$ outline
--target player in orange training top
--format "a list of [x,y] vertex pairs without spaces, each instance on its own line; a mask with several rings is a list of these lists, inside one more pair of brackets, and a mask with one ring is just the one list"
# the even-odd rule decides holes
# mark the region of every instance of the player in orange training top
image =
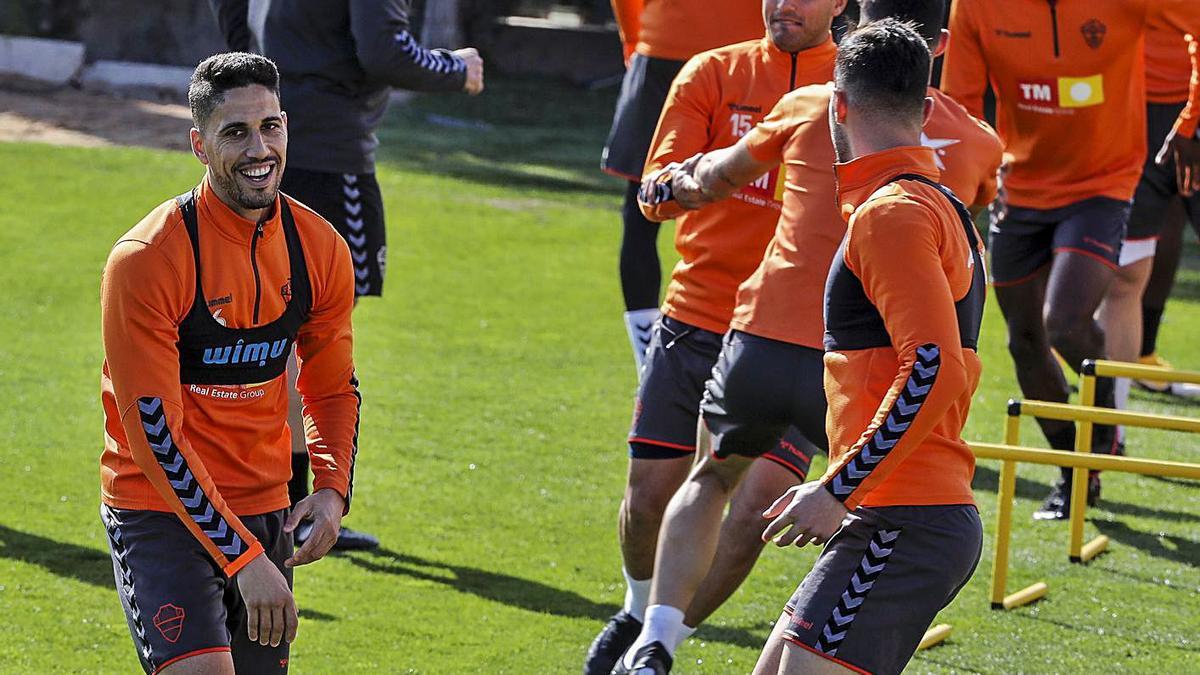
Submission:
[[[825,401],[822,385],[822,305],[826,276],[846,227],[835,207],[834,152],[827,121],[832,87],[818,84],[787,94],[764,121],[734,145],[689,159],[700,196],[687,186],[688,175],[673,177],[670,170],[647,176],[643,190],[647,197],[682,187],[678,204],[724,199],[730,192],[782,163],[786,168],[785,206],[774,238],[755,274],[742,285],[726,345],[705,389],[696,465],[668,507],[661,530],[647,622],[637,643],[645,646],[644,661],[667,662],[679,637],[687,634],[711,612],[711,579],[749,571],[726,569],[730,558],[725,541],[717,545],[717,525],[724,508],[734,494],[736,503],[768,503],[779,494],[759,479],[741,480],[748,468],[764,466],[751,460],[765,451],[771,453],[780,433],[790,424],[804,430],[815,416],[824,432]],[[922,132],[922,143],[932,147],[943,181],[977,209],[994,198],[1001,151],[995,133],[948,97],[930,87],[933,111]],[[934,53],[940,53],[949,36],[940,28],[945,6],[943,0],[865,0],[861,5],[862,23],[889,17],[913,23]]]
[[[101,297],[105,359],[101,383],[106,435],[101,465],[102,519],[107,530],[118,592],[142,667],[148,672],[267,673],[287,671],[289,644],[297,634],[297,612],[291,589],[291,568],[320,559],[332,547],[351,496],[360,400],[353,368],[350,314],[354,303],[354,275],[347,245],[323,218],[277,191],[287,150],[286,116],[279,108],[277,68],[263,56],[229,52],[208,58],[195,69],[188,92],[192,114],[191,147],[207,171],[198,187],[157,207],[114,245],[105,267]],[[294,344],[300,366],[298,382],[315,476],[314,492],[289,511],[290,445],[285,367]],[[294,553],[291,533],[301,520],[313,520],[312,534]]]
[[[645,618],[663,509],[686,477],[694,457],[699,403],[731,317],[739,284],[754,270],[772,236],[781,208],[783,180],[778,162],[730,200],[688,213],[672,201],[643,209],[653,222],[678,216],[676,244],[682,258],[673,271],[659,322],[654,327],[637,396],[628,442],[630,457],[627,484],[620,514],[620,539],[627,590],[625,604],[594,641],[586,659],[585,672],[607,674],[637,636]],[[648,173],[701,152],[731,144],[755,126],[786,92],[799,87],[831,79],[835,49],[830,32],[832,19],[844,6],[844,0],[760,0],[759,38],[701,53],[689,61],[674,82],[655,134],[646,168]],[[753,526],[764,505],[787,486],[804,480],[815,445],[825,447],[821,403],[808,420],[806,441],[795,428],[776,442],[750,477],[766,498],[751,490],[735,502],[725,525],[721,559],[696,603],[695,623],[716,609],[739,585],[762,547]]]
[[619,265],[625,308],[625,323],[639,374],[643,364],[652,329],[659,316],[660,262],[657,250],[658,223],[645,219],[637,206],[637,193],[650,142],[673,80],[688,59],[703,51],[762,37],[763,29],[760,4],[752,0],[611,0],[628,64],[601,163],[602,171],[627,180],[622,212],[623,228]]
[[829,120],[837,153],[838,198],[849,227],[829,274],[825,300],[825,388],[829,403],[830,466],[822,480],[792,488],[763,514],[771,521],[762,535],[780,545],[826,544],[824,549],[786,607],[764,649],[755,673],[900,673],[910,659],[928,625],[969,580],[981,555],[982,529],[971,488],[975,457],[960,436],[981,371],[977,345],[986,290],[981,247],[967,209],[938,180],[934,150],[919,146],[923,113],[928,116],[933,100],[925,97],[931,57],[923,39],[904,24],[886,18],[861,27],[840,44]]
[[[955,38],[949,46],[943,74],[943,88],[975,115],[982,115],[984,92],[990,84],[997,98],[997,130],[1005,145],[1007,171],[1002,195],[993,209],[990,229],[991,269],[997,300],[1007,323],[1010,350],[1023,395],[1033,400],[1066,401],[1071,391],[1051,348],[1076,370],[1085,359],[1107,357],[1104,331],[1093,316],[1116,276],[1133,194],[1145,159],[1145,100],[1142,44],[1148,18],[1155,18],[1186,31],[1197,29],[1200,17],[1194,0],[1095,0],[1073,2],[956,0],[949,23]],[[1070,469],[1066,469],[1034,518],[1063,519],[1069,516]],[[1038,420],[1052,448],[1073,450],[1075,429],[1071,422]],[[1097,425],[1092,450],[1105,453],[1116,452],[1114,427]],[[1112,408],[1115,401],[1113,380],[1098,378],[1096,404]],[[1099,499],[1099,475],[1093,475],[1088,487],[1089,503]]]

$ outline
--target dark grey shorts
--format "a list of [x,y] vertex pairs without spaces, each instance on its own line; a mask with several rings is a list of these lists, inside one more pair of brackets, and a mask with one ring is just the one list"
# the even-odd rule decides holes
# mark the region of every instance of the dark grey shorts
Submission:
[[381,296],[386,268],[387,249],[383,202],[379,186],[374,174],[351,174],[331,173],[288,167],[285,171],[281,184],[282,191],[315,211],[329,222],[348,244],[351,254],[355,276],[355,296]]
[[[697,424],[706,381],[710,376],[721,352],[723,340],[721,335],[685,323],[664,315],[653,330],[646,356],[646,364],[639,387],[629,438],[630,456],[639,459],[670,459],[695,453]],[[763,444],[762,456],[785,467],[802,481],[806,478],[811,460],[811,447],[795,428],[785,425],[779,428],[771,440]]]
[[640,182],[652,138],[671,85],[685,62],[657,58],[634,54],[624,77],[613,120],[600,166],[604,171],[636,182]]
[[[246,608],[236,583],[227,577],[174,513],[117,509],[101,505],[101,517],[107,532],[117,589],[142,667],[148,673],[156,672],[172,662],[207,652],[230,650],[238,673],[286,673],[290,646],[284,641],[277,647],[262,646],[247,637]],[[282,564],[293,552],[292,536],[283,531],[288,509],[241,518],[291,585],[293,571]]]
[[981,555],[982,527],[975,505],[949,505],[945,506],[904,506],[855,509],[826,547],[785,608],[791,617],[782,639],[862,672],[888,674],[902,672],[937,613],[951,602],[973,574]]
[[1118,267],[1130,211],[1130,202],[1106,197],[1092,197],[1063,207],[1046,210],[1005,205],[998,200],[992,205],[989,232],[989,245],[992,262],[991,270],[995,286],[1015,285],[1029,280],[1042,268],[1051,263],[1056,253],[1073,253],[1087,256],[1113,269]]
[[1200,193],[1184,199],[1179,195],[1173,157],[1163,166],[1158,166],[1154,160],[1184,104],[1162,104],[1148,103],[1147,108],[1147,130],[1148,152],[1142,175],[1136,190],[1129,219],[1127,239],[1132,240],[1157,238],[1162,229],[1167,209],[1172,199],[1181,198],[1192,220],[1200,218]]
[[[720,355],[705,386],[700,412],[706,426],[713,436],[713,454],[719,459],[735,455],[756,457],[772,451],[788,428],[798,431],[805,442],[786,444],[793,448],[804,447],[826,450],[828,446],[825,424],[827,406],[823,386],[823,351],[732,330],[724,338]],[[789,460],[800,463],[806,474],[811,454],[798,451]]]

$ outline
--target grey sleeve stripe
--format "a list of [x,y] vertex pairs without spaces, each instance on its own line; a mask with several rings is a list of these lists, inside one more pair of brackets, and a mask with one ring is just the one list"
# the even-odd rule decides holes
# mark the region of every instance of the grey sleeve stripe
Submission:
[[400,30],[395,35],[395,40],[399,45],[404,54],[420,67],[426,70],[441,74],[458,73],[466,70],[466,63],[460,58],[442,50],[429,50],[420,46],[412,35],[406,30]]

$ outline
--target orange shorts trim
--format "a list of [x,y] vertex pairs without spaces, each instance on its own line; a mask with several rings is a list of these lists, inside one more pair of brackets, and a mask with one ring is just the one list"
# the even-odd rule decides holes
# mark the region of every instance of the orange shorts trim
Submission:
[[656,440],[635,436],[631,436],[627,439],[629,443],[639,443],[669,448],[692,453],[696,449],[694,445],[689,445],[679,444]]
[[838,664],[854,672],[864,675],[873,675],[868,671],[824,653],[796,639],[785,632],[781,637],[785,641],[791,644],[799,647],[811,653]]
[[800,468],[782,458],[772,454],[768,453],[761,456],[763,458],[774,462],[789,470],[798,476],[802,475],[806,475],[806,472],[801,470]]
[[227,646],[221,646],[217,647],[213,647],[196,650],[177,656],[165,662],[157,667],[153,672],[155,675],[169,666],[184,659],[208,653],[223,652],[230,652],[231,648]]

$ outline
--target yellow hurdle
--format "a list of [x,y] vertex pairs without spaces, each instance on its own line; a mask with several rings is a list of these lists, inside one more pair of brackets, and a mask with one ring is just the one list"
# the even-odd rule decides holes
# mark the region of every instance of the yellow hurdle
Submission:
[[[1105,360],[1085,360],[1081,366],[1080,389],[1080,406],[1094,406],[1096,377],[1123,377],[1142,380],[1162,382],[1200,384],[1200,372],[1175,370],[1161,367]],[[1186,418],[1119,411],[1113,411],[1118,415],[1092,417],[1086,420],[1079,418],[1076,440],[1076,452],[1090,452],[1093,423],[1099,423],[1200,433],[1200,421]],[[1087,562],[1105,549],[1108,542],[1107,538],[1097,538],[1084,547],[1083,538],[1086,503],[1087,474],[1083,469],[1077,468],[1072,473],[1072,498],[1069,528],[1069,560],[1078,563]]]
[[[1112,362],[1102,362],[1114,366],[1111,370],[1090,362],[1085,362],[1080,387],[1081,405],[1038,401],[1009,401],[1006,441],[1011,445],[1016,436],[1013,429],[1020,426],[1016,416],[1029,416],[1037,418],[1077,422],[1077,428],[1075,452],[1090,453],[1093,425],[1097,423],[1192,433],[1200,433],[1200,420],[1185,417],[1092,407],[1087,404],[1094,402],[1096,372],[1125,372],[1129,368],[1155,368]],[[1089,560],[1083,554],[1084,515],[1086,510],[1087,470],[1077,467],[1072,473],[1071,516],[1069,526],[1069,560],[1079,563]],[[1183,378],[1189,374],[1183,373],[1178,376]]]
[[926,631],[918,646],[918,650],[924,650],[937,645],[944,641],[952,633],[952,626],[948,624],[939,624]]
[[[997,521],[991,592],[991,606],[995,609],[1010,609],[1030,603],[1046,595],[1049,587],[1043,582],[1038,582],[1011,595],[1006,595],[1012,510],[1015,494],[1016,464],[1020,462],[1095,470],[1120,472],[1200,480],[1200,464],[1123,457],[1027,448],[1008,444],[970,443],[970,447],[977,458],[1002,461],[998,491]],[[1102,535],[1081,549],[1080,560],[1090,560],[1108,547],[1108,537]],[[1020,407],[1014,400],[1010,405],[1008,423],[1006,427],[1006,440],[1017,438],[1019,434],[1013,421],[1020,415]]]

